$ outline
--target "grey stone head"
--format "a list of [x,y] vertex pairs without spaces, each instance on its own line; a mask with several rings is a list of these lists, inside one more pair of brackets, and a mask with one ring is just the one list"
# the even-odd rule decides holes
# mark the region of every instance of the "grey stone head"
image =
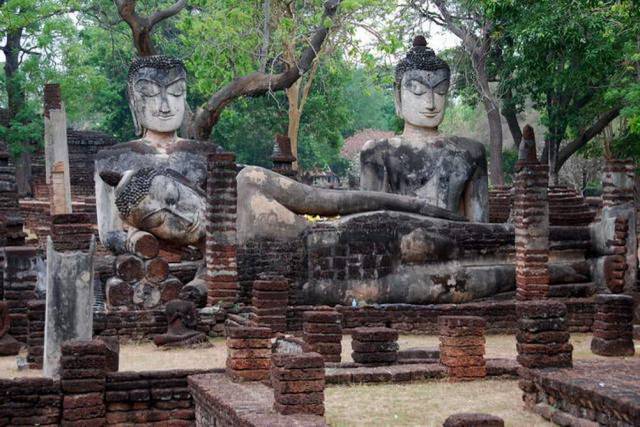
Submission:
[[179,129],[183,121],[186,108],[186,70],[183,62],[177,59],[161,55],[138,57],[131,64],[128,75],[128,96],[137,136],[143,135],[146,129],[162,132],[174,132]]
[[104,181],[115,188],[115,203],[121,217],[124,221],[140,230],[148,232],[163,240],[179,245],[196,245],[204,238],[205,230],[205,195],[203,190],[194,185],[183,176],[172,169],[158,168],[143,168],[136,171],[128,171],[123,175],[104,171],[101,176]]
[[437,128],[443,119],[446,106],[446,97],[450,82],[450,67],[446,62],[435,55],[434,51],[427,46],[426,39],[422,36],[418,36],[414,39],[413,46],[396,67],[395,80],[395,97],[397,114],[406,121],[418,127]]

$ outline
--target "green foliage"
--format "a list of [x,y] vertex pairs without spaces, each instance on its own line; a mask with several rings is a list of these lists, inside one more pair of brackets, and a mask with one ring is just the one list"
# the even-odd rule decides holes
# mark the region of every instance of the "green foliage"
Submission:
[[8,145],[11,155],[16,158],[23,152],[32,149],[33,142],[41,142],[44,130],[42,117],[38,112],[35,103],[29,101],[10,122],[8,127],[0,125],[0,140],[5,141]]

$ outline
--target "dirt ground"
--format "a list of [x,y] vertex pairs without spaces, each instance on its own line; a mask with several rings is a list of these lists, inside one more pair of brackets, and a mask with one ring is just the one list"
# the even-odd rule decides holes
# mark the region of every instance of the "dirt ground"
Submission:
[[[198,369],[221,368],[225,366],[226,350],[223,337],[209,340],[214,345],[210,348],[161,350],[150,342],[129,343],[121,346],[120,355],[120,371],[132,371],[182,369]],[[511,335],[488,335],[486,349],[488,358],[516,358],[515,337]],[[0,378],[8,378],[28,376],[33,377],[42,376],[41,371],[37,370],[17,371],[16,357],[0,357]],[[589,347],[591,338],[591,334],[573,334],[571,340],[574,346],[574,359],[587,359],[600,358],[591,353]],[[438,347],[438,336],[426,336],[402,335],[399,339],[399,344],[401,349],[416,347]],[[351,336],[345,336],[342,343],[343,350],[342,361],[351,361]],[[637,346],[636,357],[640,357],[640,341]]]

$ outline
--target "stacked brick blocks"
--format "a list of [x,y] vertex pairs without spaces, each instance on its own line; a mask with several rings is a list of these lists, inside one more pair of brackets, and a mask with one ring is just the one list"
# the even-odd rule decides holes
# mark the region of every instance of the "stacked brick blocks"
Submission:
[[516,257],[516,281],[517,285],[516,298],[520,300],[530,300],[548,297],[550,279],[548,267],[549,253],[549,213],[548,190],[548,166],[540,164],[535,160],[531,161],[519,161],[516,166],[514,213]]
[[274,354],[272,358],[271,381],[274,392],[274,409],[282,415],[305,414],[324,415],[324,393],[325,383],[324,360],[321,354],[315,353],[295,353],[293,354]]
[[31,300],[27,302],[28,312],[28,331],[27,346],[28,348],[27,359],[30,369],[42,369],[43,365],[44,343],[45,317],[45,312],[46,304],[45,300]]
[[233,381],[260,381],[268,379],[271,365],[271,338],[273,333],[270,328],[236,326],[227,328],[227,354],[226,367],[227,373]]
[[591,349],[593,353],[603,356],[634,356],[633,328],[633,312],[634,302],[632,296],[622,295],[601,294],[596,296],[596,310],[595,321],[593,327],[593,337],[591,343]]
[[517,360],[519,364],[526,368],[560,368],[572,366],[572,346],[569,342],[570,335],[567,329],[566,319],[567,311],[566,306],[560,302],[549,300],[537,301],[517,302],[516,309],[519,320],[519,330],[516,336],[518,353]]
[[61,370],[61,383],[63,394],[62,426],[87,426],[102,425],[106,424],[104,397],[106,378],[106,345],[101,341],[97,340],[89,341],[71,340],[63,343],[62,347]]
[[499,417],[487,414],[477,413],[460,413],[449,416],[444,422],[443,427],[504,427],[505,424],[503,419]]
[[76,213],[72,214],[61,214],[52,216],[51,235],[56,251],[73,251],[80,250],[84,251],[89,249],[92,237],[94,236],[94,220],[90,214],[82,213]]
[[215,153],[208,156],[207,203],[206,257],[208,294],[208,305],[214,305],[220,303],[224,305],[230,305],[236,302],[239,290],[237,268],[236,211],[237,189],[235,155],[231,153]]
[[482,317],[468,316],[441,316],[438,320],[439,325],[440,351],[440,362],[447,367],[450,381],[465,381],[479,379],[486,377],[487,373],[484,356],[485,352],[485,332],[486,322]]
[[15,339],[23,343],[27,343],[28,331],[28,313],[27,302],[36,298],[37,269],[36,266],[39,260],[37,248],[31,247],[5,247],[3,254],[3,266],[0,270],[3,270],[4,300],[7,302],[11,319],[11,326],[9,332]]
[[252,310],[255,322],[260,326],[265,327],[269,327],[274,332],[286,332],[286,320],[288,301],[289,282],[282,276],[273,276],[261,275],[259,279],[253,282],[252,295]]
[[303,340],[311,347],[312,351],[319,353],[324,357],[325,362],[332,362],[339,363],[341,360],[342,344],[341,346],[342,335],[341,314],[334,310],[329,310],[325,311],[307,311],[303,313]]
[[395,363],[398,357],[398,351],[399,347],[397,341],[399,335],[397,331],[389,328],[379,327],[374,327],[370,328],[357,328],[352,331],[352,357],[354,362],[365,365],[387,365]]

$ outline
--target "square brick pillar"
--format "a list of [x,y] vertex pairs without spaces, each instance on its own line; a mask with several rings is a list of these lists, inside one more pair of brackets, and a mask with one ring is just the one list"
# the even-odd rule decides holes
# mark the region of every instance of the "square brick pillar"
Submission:
[[521,300],[532,300],[548,297],[550,279],[548,266],[549,254],[549,208],[548,193],[549,167],[538,162],[535,150],[535,139],[531,128],[527,127],[524,137],[523,146],[519,159],[516,165],[514,208],[515,239],[516,255],[516,299]]
[[524,367],[533,369],[546,368],[563,368],[572,366],[572,346],[569,342],[570,335],[568,331],[566,319],[567,311],[565,304],[551,300],[517,302],[516,309],[518,318],[519,330],[516,336],[517,340],[518,363]]
[[324,398],[325,380],[324,359],[319,353],[305,353],[273,354],[271,358],[272,363],[271,374],[271,383],[274,390],[274,409],[279,413],[284,415],[303,414],[324,415]]
[[30,369],[43,369],[44,344],[45,318],[46,300],[31,300],[27,302],[28,310],[28,317],[27,360]]
[[635,352],[633,337],[633,317],[634,301],[631,296],[623,295],[600,294],[596,296],[596,308],[595,321],[593,325],[593,337],[591,343],[591,351],[595,354],[603,356],[633,356]]
[[355,362],[364,365],[374,366],[394,364],[397,360],[399,347],[397,342],[399,335],[397,331],[393,329],[381,327],[361,328],[355,328],[352,333],[352,357]]
[[286,330],[286,319],[288,300],[289,282],[282,276],[276,276],[261,274],[259,279],[253,282],[252,289],[252,309],[253,319],[260,327],[268,327],[274,332],[280,332],[284,333]]
[[208,301],[209,306],[221,303],[225,305],[231,305],[237,302],[239,291],[237,268],[237,239],[236,232],[237,192],[235,155],[231,153],[215,153],[208,156],[207,203],[206,254]]
[[106,378],[106,347],[103,341],[97,340],[88,341],[70,340],[63,343],[62,347],[61,370],[61,381],[63,397],[62,426],[98,426],[107,424],[105,417],[106,411],[104,398]]
[[11,320],[11,326],[9,333],[17,340],[23,343],[27,343],[28,331],[28,313],[27,302],[36,298],[37,268],[38,265],[45,266],[39,263],[41,259],[38,255],[38,250],[34,247],[6,247],[1,250],[3,250],[3,273],[4,299],[8,303]]
[[303,314],[303,339],[310,347],[315,352],[321,354],[326,362],[340,363],[341,359],[342,345],[341,346],[342,335],[341,314],[335,310],[317,311],[305,311]]
[[91,240],[94,236],[94,220],[90,214],[79,213],[73,214],[62,214],[54,215],[51,220],[51,236],[54,243],[54,246],[57,251],[87,251],[90,247]]
[[468,316],[441,316],[438,318],[440,345],[440,362],[447,367],[450,381],[467,381],[486,378],[487,373],[484,356],[485,352],[485,334],[486,322],[482,317]]
[[273,334],[270,328],[239,326],[230,326],[226,328],[227,336],[226,342],[227,346],[226,372],[234,382],[250,381],[261,381],[269,379],[269,372],[271,364],[271,338]]

